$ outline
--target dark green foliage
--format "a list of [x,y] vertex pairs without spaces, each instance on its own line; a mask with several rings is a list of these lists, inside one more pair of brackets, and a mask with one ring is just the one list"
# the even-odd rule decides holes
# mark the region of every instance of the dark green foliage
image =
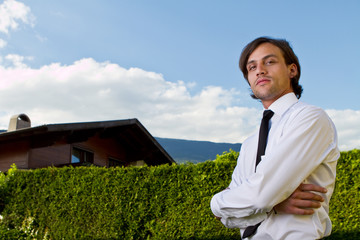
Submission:
[[0,225],[0,236],[2,240],[26,240],[28,235],[22,231],[17,229],[9,229],[4,225]]
[[[4,207],[1,214],[3,218],[0,225],[0,239],[195,239],[208,239],[213,240],[240,239],[239,231],[235,229],[227,229],[212,215],[209,205],[212,196],[228,186],[236,162],[237,152],[231,151],[218,157],[215,161],[208,161],[196,164],[166,165],[155,167],[134,167],[126,168],[72,167],[40,169],[28,171],[13,170],[6,176],[2,174],[0,181],[1,192],[0,197]],[[326,239],[357,239],[360,218],[359,214],[360,194],[359,196],[360,151],[355,150],[342,153],[338,166],[337,183],[331,206],[331,216],[334,227],[332,236]]]
[[40,169],[28,171],[15,171],[13,177],[7,182],[6,187],[7,196],[5,200],[5,208],[2,213],[3,218],[2,225],[9,229],[25,231],[36,230],[31,234],[37,238],[64,239],[219,239],[238,237],[238,230],[230,230],[223,227],[213,216],[209,207],[211,196],[227,186],[230,181],[231,174],[236,162],[216,163],[212,161],[208,161],[201,164],[167,165],[155,167],[112,168],[82,167],[75,168],[69,167]]
[[325,239],[360,239],[360,150],[355,149],[347,152],[342,152],[337,167],[337,177],[335,190],[330,203],[330,214],[333,225],[333,232],[331,237]]
[[239,152],[233,151],[235,150],[230,149],[230,151],[228,152],[223,152],[223,154],[221,155],[217,155],[215,160],[216,162],[231,161],[237,161],[237,160],[239,156]]

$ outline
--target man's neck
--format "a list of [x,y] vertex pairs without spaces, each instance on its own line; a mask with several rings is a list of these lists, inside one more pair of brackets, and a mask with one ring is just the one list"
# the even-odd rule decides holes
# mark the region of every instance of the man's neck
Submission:
[[281,94],[278,96],[268,100],[261,100],[261,101],[263,105],[264,109],[268,109],[271,105],[272,104],[280,98],[287,94],[292,92],[293,94],[294,92],[292,90],[290,91],[286,91]]

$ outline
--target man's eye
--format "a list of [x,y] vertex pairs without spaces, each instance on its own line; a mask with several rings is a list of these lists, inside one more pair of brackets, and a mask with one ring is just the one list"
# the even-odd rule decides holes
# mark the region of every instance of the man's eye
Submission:
[[269,65],[274,63],[276,61],[270,60],[269,60],[265,62],[267,63],[265,64]]
[[251,71],[255,69],[256,67],[254,65],[250,65],[248,68],[248,71]]

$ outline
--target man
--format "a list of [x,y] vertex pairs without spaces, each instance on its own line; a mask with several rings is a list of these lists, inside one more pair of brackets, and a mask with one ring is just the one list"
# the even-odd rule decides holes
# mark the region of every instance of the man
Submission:
[[241,55],[239,65],[252,90],[253,98],[259,99],[266,110],[271,110],[273,114],[267,127],[269,128],[265,153],[260,154],[258,164],[256,160],[258,148],[259,132],[248,138],[242,145],[237,165],[233,173],[231,182],[228,188],[221,192],[214,195],[211,201],[211,208],[214,214],[228,228],[240,228],[242,239],[307,240],[320,239],[331,234],[331,222],[329,216],[329,202],[334,189],[337,160],[339,156],[336,130],[332,122],[324,111],[316,107],[303,103],[298,100],[301,96],[302,88],[299,84],[300,72],[300,65],[298,59],[287,41],[283,40],[262,37],[254,40],[245,47]]

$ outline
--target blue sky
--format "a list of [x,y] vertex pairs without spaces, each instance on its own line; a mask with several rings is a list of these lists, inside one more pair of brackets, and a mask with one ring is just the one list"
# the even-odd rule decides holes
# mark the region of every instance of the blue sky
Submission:
[[249,88],[238,67],[238,61],[242,48],[253,39],[260,36],[268,36],[287,39],[300,59],[302,74],[300,81],[304,89],[302,100],[325,109],[338,127],[340,149],[360,148],[360,121],[359,98],[360,82],[358,69],[360,26],[360,1],[299,1],[295,3],[290,1],[145,1],[98,1],[74,1],[6,0],[0,2],[0,99],[1,103],[0,126],[6,129],[11,115],[23,112],[28,114],[34,125],[46,123],[138,118],[154,136],[224,142],[241,142],[257,129],[262,105],[249,97]]

